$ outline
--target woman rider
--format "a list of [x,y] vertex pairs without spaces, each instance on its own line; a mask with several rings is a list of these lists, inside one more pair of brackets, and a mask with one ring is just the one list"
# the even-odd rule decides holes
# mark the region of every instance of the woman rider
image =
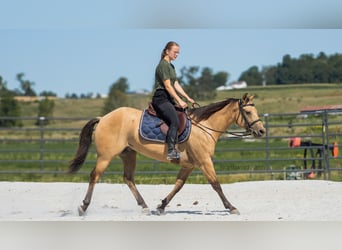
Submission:
[[162,52],[160,61],[155,70],[155,84],[154,93],[152,99],[152,104],[158,116],[166,122],[169,128],[166,138],[166,142],[168,147],[167,160],[179,159],[180,155],[175,148],[175,144],[177,143],[178,134],[177,133],[179,122],[178,116],[174,105],[177,103],[182,109],[187,108],[187,104],[180,98],[182,97],[186,98],[190,103],[194,104],[196,102],[191,98],[190,98],[179,83],[176,77],[176,72],[174,66],[171,62],[176,59],[179,54],[179,46],[176,42],[170,41],[166,45]]

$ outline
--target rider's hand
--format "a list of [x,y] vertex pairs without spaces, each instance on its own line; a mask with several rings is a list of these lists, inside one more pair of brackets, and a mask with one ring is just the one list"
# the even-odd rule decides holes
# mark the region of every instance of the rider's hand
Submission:
[[196,103],[195,102],[192,98],[189,98],[188,101],[192,104]]
[[186,109],[188,107],[186,102],[185,102],[182,100],[180,100],[179,104],[182,109]]

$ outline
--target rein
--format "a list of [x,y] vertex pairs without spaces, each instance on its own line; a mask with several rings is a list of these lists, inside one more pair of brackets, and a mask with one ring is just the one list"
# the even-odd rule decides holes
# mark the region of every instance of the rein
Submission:
[[[249,135],[251,135],[252,130],[252,126],[256,123],[262,120],[260,119],[258,119],[250,123],[248,121],[244,107],[249,106],[256,106],[253,104],[249,104],[243,105],[243,103],[241,99],[239,101],[239,115],[237,119],[235,120],[237,121],[240,115],[241,115],[246,125],[246,131],[244,132],[233,132],[217,130],[209,127],[200,123],[196,122],[190,118],[188,112],[186,112],[187,118],[192,120],[196,126],[206,132],[205,129],[215,132],[221,133],[224,134],[228,134],[233,135],[237,137],[243,137]],[[200,105],[196,103],[198,106]]]

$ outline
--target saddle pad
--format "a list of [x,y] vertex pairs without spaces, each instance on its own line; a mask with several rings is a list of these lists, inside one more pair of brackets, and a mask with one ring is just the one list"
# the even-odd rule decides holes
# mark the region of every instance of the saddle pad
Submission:
[[[166,135],[161,132],[160,126],[163,122],[161,119],[155,116],[151,116],[147,111],[146,108],[143,112],[140,123],[139,128],[139,132],[141,137],[146,140],[165,143],[166,139]],[[188,118],[186,122],[186,127],[184,131],[178,136],[178,143],[181,143],[187,140],[190,134],[191,128],[191,122]]]

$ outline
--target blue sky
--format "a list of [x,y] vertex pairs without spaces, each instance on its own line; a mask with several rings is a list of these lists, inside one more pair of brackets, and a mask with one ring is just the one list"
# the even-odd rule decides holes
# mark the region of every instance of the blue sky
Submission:
[[263,67],[281,62],[283,55],[288,54],[294,57],[308,53],[316,55],[321,51],[327,54],[342,53],[342,19],[340,15],[342,8],[342,2],[336,0],[315,2],[304,0],[299,4],[292,0],[279,2],[267,0],[256,1],[235,1],[213,0],[209,3],[198,1],[129,1],[69,1],[63,0],[50,2],[41,0],[26,1],[14,0],[2,3],[0,19],[0,74],[6,82],[9,89],[19,88],[19,84],[15,78],[17,73],[25,73],[25,79],[35,82],[34,88],[38,93],[44,90],[50,90],[62,97],[67,93],[97,93],[106,94],[111,84],[121,77],[126,77],[131,90],[146,89],[150,90],[153,84],[154,69],[159,60],[160,54],[166,42],[173,40],[180,44],[180,55],[174,63],[178,72],[182,66],[210,67],[214,72],[225,71],[230,74],[229,82],[235,80],[251,66]]

